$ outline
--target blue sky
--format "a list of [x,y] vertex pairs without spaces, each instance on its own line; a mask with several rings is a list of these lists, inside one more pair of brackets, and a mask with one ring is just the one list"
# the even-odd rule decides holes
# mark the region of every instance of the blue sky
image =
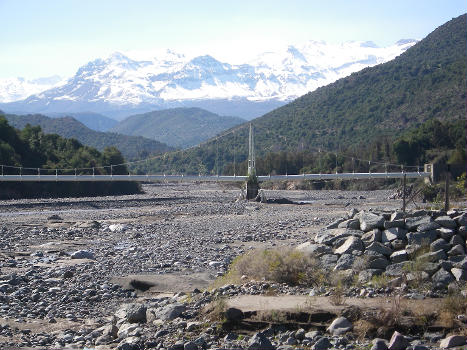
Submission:
[[338,42],[354,40],[372,41],[381,46],[389,45],[403,38],[422,38],[447,21],[466,12],[467,4],[466,0],[393,0],[389,1],[371,0],[248,0],[163,0],[133,0],[129,1],[115,0],[0,0],[0,11],[2,26],[0,37],[0,78],[20,76],[30,78],[53,75],[71,76],[83,64],[97,57],[104,57],[114,51],[149,50],[163,48],[202,54],[209,53],[222,60],[232,61],[239,60],[257,51],[263,51],[278,45],[298,43],[311,39]]

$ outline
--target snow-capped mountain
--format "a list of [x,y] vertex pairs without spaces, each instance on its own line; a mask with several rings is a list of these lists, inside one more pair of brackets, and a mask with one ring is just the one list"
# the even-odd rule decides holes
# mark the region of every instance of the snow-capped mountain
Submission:
[[[111,116],[125,116],[133,113],[178,106],[198,106],[220,114],[237,115],[248,118],[254,117],[321,86],[326,85],[361,69],[391,60],[415,44],[416,40],[403,40],[391,46],[379,48],[373,42],[349,42],[337,45],[314,41],[262,54],[250,61],[242,64],[233,64],[219,61],[209,55],[192,57],[167,50],[155,57],[137,58],[117,52],[105,59],[97,59],[83,66],[67,82],[32,95],[21,101],[0,105],[5,110],[48,113],[55,112],[78,112],[84,110],[107,114]],[[9,94],[0,83],[0,102],[7,102],[23,98],[24,94]]]
[[36,94],[60,85],[66,83],[60,76],[54,76],[28,80],[21,77],[15,78],[10,78],[0,79],[0,102],[10,102],[24,99],[31,95]]

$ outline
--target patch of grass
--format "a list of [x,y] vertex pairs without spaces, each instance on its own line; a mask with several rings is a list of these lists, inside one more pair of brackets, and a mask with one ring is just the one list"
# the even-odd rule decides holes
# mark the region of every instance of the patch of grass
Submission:
[[392,278],[386,275],[382,274],[380,275],[376,275],[372,277],[369,283],[376,288],[385,288],[389,286],[389,282],[390,282]]
[[210,303],[206,310],[207,316],[211,321],[218,321],[222,323],[226,322],[225,313],[227,309],[227,303],[225,299],[226,298],[218,298]]
[[232,263],[227,274],[216,280],[213,286],[218,286],[230,283],[235,284],[241,283],[241,276],[246,275],[250,279],[271,281],[291,285],[319,285],[323,279],[323,272],[319,265],[318,260],[298,250],[287,248],[281,248],[277,249],[262,249],[254,250],[236,258]]
[[275,323],[285,323],[287,320],[287,316],[286,312],[277,310],[259,310],[253,318],[258,321],[268,322]]
[[441,325],[447,328],[454,328],[457,324],[456,319],[457,315],[462,314],[467,314],[467,299],[459,294],[450,294],[446,297],[445,297],[438,313],[439,314],[438,319]]

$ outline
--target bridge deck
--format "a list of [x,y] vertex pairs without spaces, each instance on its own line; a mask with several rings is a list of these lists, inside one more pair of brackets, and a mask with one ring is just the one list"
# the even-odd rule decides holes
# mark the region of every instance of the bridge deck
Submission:
[[[191,182],[202,181],[211,181],[242,182],[246,181],[247,176],[213,176],[179,175],[75,175],[0,175],[0,182],[65,182],[82,181],[86,182],[117,181],[152,182],[167,181],[187,181]],[[432,174],[428,172],[389,172],[387,173],[349,173],[317,174],[285,175],[258,176],[258,181],[282,181],[286,180],[290,181],[299,180],[334,180],[339,179],[343,180],[362,179],[376,179],[403,178],[404,174],[408,178],[428,178]]]

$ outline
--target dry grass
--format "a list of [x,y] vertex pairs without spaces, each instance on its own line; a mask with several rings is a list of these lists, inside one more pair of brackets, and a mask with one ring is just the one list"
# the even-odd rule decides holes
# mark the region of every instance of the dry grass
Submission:
[[206,308],[205,311],[208,319],[212,321],[217,321],[224,322],[225,320],[225,313],[227,309],[227,303],[225,299],[223,298],[218,298],[210,303]]
[[313,258],[306,254],[297,250],[288,248],[282,248],[280,249],[260,249],[249,252],[236,258],[231,265],[228,273],[216,281],[213,285],[214,287],[230,283],[236,284],[241,283],[241,276],[246,275],[249,279],[270,281],[292,285],[318,285],[325,280],[324,274],[322,270],[319,266],[318,260]]
[[444,327],[449,328],[454,328],[460,325],[456,321],[457,316],[461,314],[467,314],[467,299],[459,294],[452,294],[445,297],[438,313],[438,320],[440,324]]

